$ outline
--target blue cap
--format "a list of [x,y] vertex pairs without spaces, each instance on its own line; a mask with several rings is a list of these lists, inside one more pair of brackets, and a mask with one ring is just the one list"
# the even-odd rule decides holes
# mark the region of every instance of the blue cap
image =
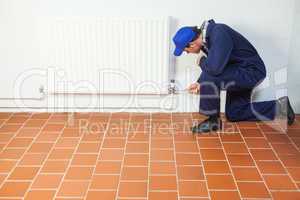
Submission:
[[193,31],[193,28],[191,27],[183,27],[179,29],[173,38],[173,42],[174,42],[176,47],[174,53],[175,56],[180,56],[184,50],[187,45],[195,38],[197,33]]

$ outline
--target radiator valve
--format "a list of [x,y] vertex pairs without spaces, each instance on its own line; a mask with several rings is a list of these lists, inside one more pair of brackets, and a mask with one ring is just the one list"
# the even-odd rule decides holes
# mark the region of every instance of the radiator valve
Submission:
[[170,82],[168,89],[168,93],[171,94],[175,94],[176,93],[175,80],[173,79],[171,79]]

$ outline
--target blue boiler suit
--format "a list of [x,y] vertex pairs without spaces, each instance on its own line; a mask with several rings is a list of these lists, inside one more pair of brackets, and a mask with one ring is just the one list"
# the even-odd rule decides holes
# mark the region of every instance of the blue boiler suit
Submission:
[[200,99],[199,112],[208,116],[219,115],[220,109],[220,90],[224,89],[227,91],[225,112],[226,116],[229,121],[249,121],[272,120],[274,119],[276,110],[276,101],[251,102],[251,97],[252,91],[266,76],[266,71],[264,63],[256,50],[247,39],[227,25],[215,23],[214,20],[210,20],[206,30],[206,42],[202,50],[207,53],[207,57],[202,57],[200,61],[200,65],[202,72],[198,80],[200,84]]

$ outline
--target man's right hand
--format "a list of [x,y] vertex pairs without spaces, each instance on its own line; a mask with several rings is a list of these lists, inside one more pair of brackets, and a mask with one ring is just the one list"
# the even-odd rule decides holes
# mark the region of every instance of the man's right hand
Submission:
[[200,92],[200,84],[196,82],[196,83],[191,84],[187,89],[189,93],[194,94],[199,94]]

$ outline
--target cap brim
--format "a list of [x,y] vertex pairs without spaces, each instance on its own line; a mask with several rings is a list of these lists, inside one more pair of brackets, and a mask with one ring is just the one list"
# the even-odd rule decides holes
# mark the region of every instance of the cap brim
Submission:
[[176,56],[180,56],[182,54],[183,50],[184,49],[178,48],[176,48],[174,52],[175,57]]

